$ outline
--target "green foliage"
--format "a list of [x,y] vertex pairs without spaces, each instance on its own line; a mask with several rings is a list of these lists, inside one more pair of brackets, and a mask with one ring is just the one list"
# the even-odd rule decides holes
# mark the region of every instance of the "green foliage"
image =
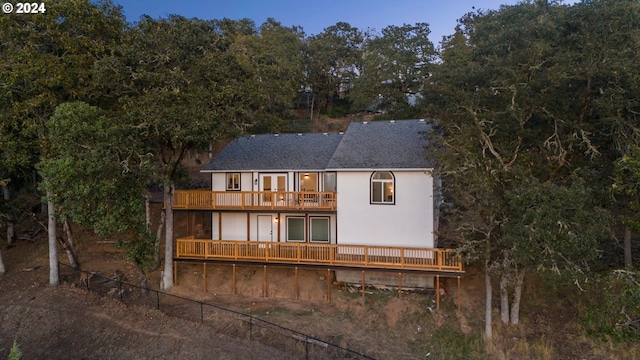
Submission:
[[398,114],[411,107],[408,96],[417,94],[422,90],[428,79],[436,56],[435,48],[428,38],[430,31],[428,23],[418,23],[411,25],[395,26],[391,25],[383,29],[381,36],[370,37],[364,47],[362,65],[360,75],[355,81],[353,90],[349,95],[357,108],[367,108],[373,104],[377,104],[377,110],[384,110],[393,114]]
[[[640,17],[629,16],[640,12],[640,4],[630,1],[622,2],[603,0],[567,6],[544,2],[532,2],[502,7],[496,11],[471,13],[462,18],[455,34],[442,43],[442,62],[434,71],[424,95],[432,117],[439,119],[436,123],[445,151],[437,154],[446,193],[454,207],[447,235],[458,238],[469,260],[488,261],[489,266],[512,266],[537,265],[542,243],[549,254],[561,253],[563,258],[574,252],[579,259],[598,237],[606,237],[608,193],[613,162],[623,150],[638,142],[637,116],[640,106],[633,95],[640,85],[637,64],[617,52],[640,51],[639,42],[604,41],[598,29],[611,39],[619,22],[638,24],[634,28],[625,26],[623,37],[637,37],[640,26]],[[557,195],[566,203],[580,204],[588,209],[584,213],[567,211],[551,197],[542,197],[545,191]],[[588,211],[593,211],[595,221],[589,218]]]
[[429,340],[422,345],[424,353],[429,354],[428,358],[449,360],[468,359],[486,359],[483,342],[480,334],[468,335],[452,329],[448,326],[443,326],[433,332]]
[[[107,0],[96,3],[86,0],[62,0],[47,4],[46,15],[25,17],[15,13],[3,15],[0,19],[0,97],[0,178],[30,179],[32,169],[42,151],[41,145],[46,144],[45,123],[58,104],[68,101],[79,100],[90,102],[99,96],[91,91],[91,69],[95,60],[110,53],[121,37],[125,22],[120,9]],[[14,181],[14,185],[18,187],[19,181]]]
[[623,217],[623,222],[628,226],[636,231],[640,231],[640,219],[638,215],[640,212],[640,147],[636,147],[628,154],[622,156],[615,162],[614,181],[611,188],[612,193],[624,208]]
[[588,289],[586,294],[582,297],[586,303],[581,315],[581,319],[590,335],[600,338],[609,337],[619,342],[636,341],[640,339],[640,271],[617,270],[598,276]]
[[43,178],[41,188],[52,195],[59,217],[71,219],[81,227],[94,231],[103,236],[120,239],[127,250],[127,256],[137,264],[146,266],[154,250],[145,223],[144,203],[147,192],[146,185],[155,170],[150,155],[140,151],[141,143],[136,138],[136,133],[116,119],[108,116],[101,110],[81,102],[61,104],[46,124],[49,142],[47,157],[43,157],[38,165],[38,169]]
[[589,269],[592,262],[598,258],[598,240],[611,237],[610,231],[611,217],[609,212],[595,204],[590,189],[578,181],[566,186],[546,182],[542,183],[533,179],[527,182],[519,184],[513,189],[505,192],[506,205],[505,210],[507,214],[500,227],[501,235],[499,246],[503,253],[508,252],[509,260],[517,264],[534,267],[540,270],[549,270],[560,273],[580,274]]
[[339,22],[327,28],[321,33],[306,40],[304,65],[305,75],[305,86],[309,88],[311,92],[312,109],[316,112],[326,112],[329,116],[338,115],[341,113],[328,114],[334,106],[334,100],[342,97],[343,85],[348,88],[361,70],[362,46],[368,34],[344,22]]
[[11,347],[9,355],[8,360],[18,360],[22,357],[22,353],[18,345],[16,340],[14,340],[12,347]]

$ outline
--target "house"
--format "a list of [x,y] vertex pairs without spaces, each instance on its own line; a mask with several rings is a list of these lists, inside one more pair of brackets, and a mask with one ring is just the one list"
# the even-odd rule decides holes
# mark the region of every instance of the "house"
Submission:
[[[437,249],[438,199],[431,163],[427,154],[428,143],[425,134],[431,127],[423,120],[353,122],[344,133],[312,133],[253,135],[239,138],[228,144],[202,171],[211,174],[212,191],[176,191],[174,208],[209,211],[211,215],[211,233],[177,240],[177,259],[199,259],[317,266],[332,266],[339,281],[360,282],[360,268],[379,271],[394,270],[392,278],[400,272],[458,276],[464,273],[457,255],[443,249]],[[429,287],[433,285],[432,276],[412,286]],[[370,272],[367,282],[389,282]]]

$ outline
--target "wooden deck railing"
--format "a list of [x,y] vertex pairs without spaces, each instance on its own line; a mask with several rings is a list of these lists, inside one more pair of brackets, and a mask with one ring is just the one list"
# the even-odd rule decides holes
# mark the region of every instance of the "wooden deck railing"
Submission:
[[307,211],[311,210],[336,211],[336,192],[283,192],[261,191],[256,192],[236,191],[181,190],[176,190],[174,194],[174,209],[184,209],[188,210],[192,209],[205,210],[259,210],[263,209],[284,210],[303,210]]
[[464,273],[462,262],[459,255],[449,249],[389,247],[356,245],[266,242],[248,241],[232,241],[201,239],[196,239],[192,236],[177,240],[177,258],[222,260],[253,261],[272,263],[327,265],[369,268],[379,268],[434,271],[435,272],[445,272]]

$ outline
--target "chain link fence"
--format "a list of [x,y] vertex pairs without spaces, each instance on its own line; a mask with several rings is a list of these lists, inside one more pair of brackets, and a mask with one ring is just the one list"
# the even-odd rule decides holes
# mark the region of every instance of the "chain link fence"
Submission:
[[168,315],[192,321],[198,321],[209,326],[215,331],[241,339],[249,339],[282,350],[297,359],[373,359],[373,358],[353,350],[342,347],[252,316],[213,304],[182,297],[128,283],[122,273],[115,273],[110,276],[75,269],[63,263],[59,263],[61,280],[70,283],[75,283],[101,296],[118,298],[123,304],[143,306],[156,309]]

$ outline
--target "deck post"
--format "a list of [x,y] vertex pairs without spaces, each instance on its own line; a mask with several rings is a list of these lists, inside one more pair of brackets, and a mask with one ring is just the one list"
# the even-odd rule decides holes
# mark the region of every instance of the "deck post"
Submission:
[[207,266],[206,262],[203,262],[203,282],[204,292],[207,292]]
[[436,309],[439,309],[440,307],[440,286],[439,275],[436,275]]
[[263,270],[264,275],[263,282],[263,297],[268,297],[267,280],[267,267],[268,266],[264,265]]
[[365,272],[363,269],[362,274],[362,297],[364,300],[365,296]]
[[177,285],[178,285],[177,278],[177,262],[175,261],[174,260],[173,265],[174,269],[173,270],[174,284]]
[[233,264],[232,267],[232,292],[235,296],[236,294],[236,264]]
[[402,299],[402,273],[398,273],[398,298],[401,299]]
[[457,298],[458,312],[462,311],[461,310],[461,295],[460,291],[461,285],[461,280],[460,276],[457,276]]
[[330,272],[330,268],[327,268],[327,302],[330,303],[331,303],[331,283]]
[[298,267],[296,267],[294,268],[295,276],[295,284],[294,288],[295,294],[295,299],[299,299],[299,291],[298,274]]

